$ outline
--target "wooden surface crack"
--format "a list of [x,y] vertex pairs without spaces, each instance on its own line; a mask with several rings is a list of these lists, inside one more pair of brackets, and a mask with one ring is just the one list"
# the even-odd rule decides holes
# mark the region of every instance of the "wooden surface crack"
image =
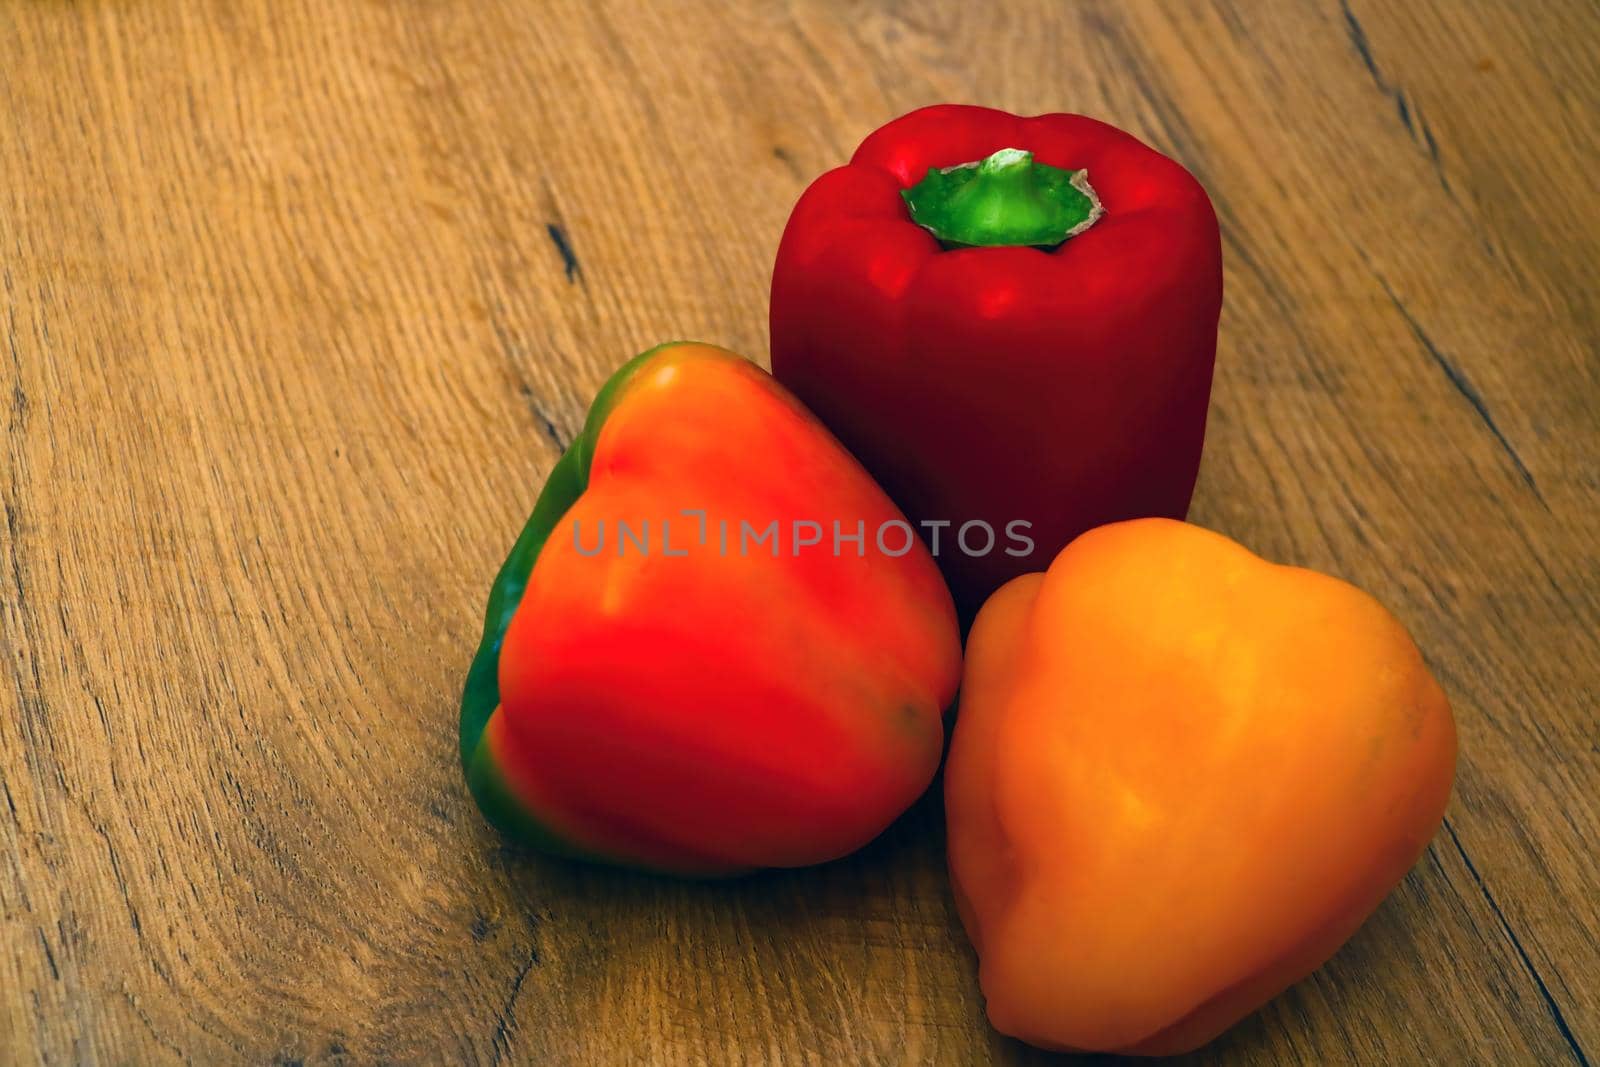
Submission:
[[1444,171],[1436,138],[1419,106],[1407,97],[1406,91],[1385,76],[1377,61],[1365,29],[1351,8],[1348,0],[1339,0],[1349,40],[1376,88],[1393,101],[1397,115],[1413,141],[1418,143],[1424,148],[1442,189],[1454,200],[1454,192]]
[[509,1039],[511,1031],[515,1028],[515,1009],[522,994],[523,986],[529,974],[540,962],[539,950],[534,946],[529,949],[526,959],[515,976],[509,995],[498,1014],[492,1042],[493,1053],[492,1064],[498,1065],[509,1051]]
[[570,240],[563,227],[555,222],[546,223],[546,232],[561,259],[565,276],[568,282],[583,281],[581,265]]
[[573,435],[559,428],[543,406],[523,371],[522,362],[529,355],[526,348],[513,336],[501,317],[502,311],[498,309],[491,317],[491,325],[505,359],[507,368],[518,394],[526,405],[542,435],[554,446],[558,454],[564,453],[571,443]]
[[1520,478],[1545,510],[1549,511],[1549,506],[1529,469],[1509,439],[1496,422],[1483,398],[1464,373],[1432,340],[1421,324],[1385,279],[1375,272],[1374,276],[1415,339],[1457,392],[1465,399],[1515,468]]
[[1447,817],[1442,826],[1476,886],[1535,986],[1557,1029],[1576,1063],[1583,1067],[1590,1067],[1590,1062],[1561,1009],[1510,923],[1462,844],[1451,822]]

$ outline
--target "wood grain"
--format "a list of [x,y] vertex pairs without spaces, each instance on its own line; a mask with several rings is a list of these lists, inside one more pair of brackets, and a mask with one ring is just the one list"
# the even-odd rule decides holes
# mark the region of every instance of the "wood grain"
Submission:
[[579,867],[505,848],[476,815],[454,762],[455,704],[490,576],[599,381],[629,354],[665,338],[700,337],[764,358],[766,285],[779,232],[800,189],[883,120],[938,99],[1093,113],[1125,126],[1194,169],[1215,196],[1223,223],[1228,287],[1208,449],[1193,517],[1273,557],[1327,570],[1372,590],[1410,625],[1453,700],[1462,732],[1461,771],[1445,829],[1404,885],[1334,962],[1198,1057],[1203,1063],[1589,1063],[1600,1046],[1600,76],[1600,11],[1584,0],[1316,0],[1038,4],[431,2],[0,0],[0,628],[0,1062],[1016,1063],[1034,1054],[990,1032],[944,880],[938,804],[926,801],[865,853],[826,867],[719,885],[684,884]]

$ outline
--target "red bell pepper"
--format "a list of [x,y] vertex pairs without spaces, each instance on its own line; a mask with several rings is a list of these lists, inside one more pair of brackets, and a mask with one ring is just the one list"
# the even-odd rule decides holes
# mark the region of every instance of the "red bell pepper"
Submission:
[[859,458],[928,538],[966,618],[1004,580],[1043,568],[1074,536],[1103,523],[1142,516],[1184,517],[1193,491],[1203,440],[1223,287],[1217,217],[1203,189],[1185,169],[1114,126],[1064,113],[1025,118],[979,107],[944,105],[916,110],[869,135],[848,164],[820,176],[801,197],[784,232],[773,276],[770,321],[773,371]]

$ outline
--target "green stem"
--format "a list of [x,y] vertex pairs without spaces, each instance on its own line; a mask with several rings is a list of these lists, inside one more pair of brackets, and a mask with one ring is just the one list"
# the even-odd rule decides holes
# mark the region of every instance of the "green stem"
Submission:
[[1071,171],[1036,163],[1031,152],[1005,147],[982,160],[947,168],[930,168],[925,178],[902,193],[913,219],[950,248],[1026,246],[1051,247],[1087,230],[1106,212],[1088,181],[1086,170]]

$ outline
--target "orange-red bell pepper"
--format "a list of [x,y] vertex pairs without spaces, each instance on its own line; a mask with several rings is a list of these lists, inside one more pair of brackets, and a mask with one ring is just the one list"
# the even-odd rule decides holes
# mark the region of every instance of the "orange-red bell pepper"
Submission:
[[945,776],[950,866],[960,914],[981,958],[980,979],[992,1023],[1002,1031],[1047,1048],[1165,1055],[1197,1048],[1323,963],[1361,924],[1422,853],[1441,821],[1453,778],[1457,739],[1448,702],[1403,626],[1370,596],[1335,578],[1265,561],[1220,535],[1170,520],[1148,518],[1101,527],[1074,540],[1044,573],[1017,577],[988,600],[970,633],[960,709]]
[[815,863],[845,854],[871,839],[927,788],[943,744],[942,713],[954,697],[961,658],[953,605],[932,558],[873,480],[793,397],[755,364],[711,346],[682,343],[655,348],[627,364],[602,388],[582,432],[556,466],[491,593],[482,642],[462,700],[461,752],[473,796],[496,826],[537,846],[621,864],[696,876]]

